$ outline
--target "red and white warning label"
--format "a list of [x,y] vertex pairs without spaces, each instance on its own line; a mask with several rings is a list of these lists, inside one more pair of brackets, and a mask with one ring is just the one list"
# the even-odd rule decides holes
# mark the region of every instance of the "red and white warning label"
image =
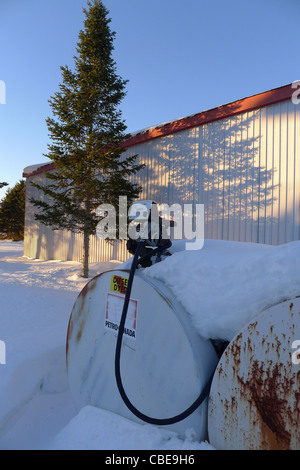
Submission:
[[[120,321],[122,313],[124,302],[124,296],[122,296],[110,293],[107,293],[106,311],[105,322],[105,328],[111,330],[118,331]],[[131,338],[135,340],[136,338],[136,331],[137,309],[137,300],[131,299],[130,298],[129,302],[126,320],[124,330],[124,335]]]

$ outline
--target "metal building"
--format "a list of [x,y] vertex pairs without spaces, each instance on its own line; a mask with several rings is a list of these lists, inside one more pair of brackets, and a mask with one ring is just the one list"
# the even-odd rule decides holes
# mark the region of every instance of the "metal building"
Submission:
[[[138,154],[141,162],[145,163],[145,168],[134,178],[143,188],[142,199],[152,199],[160,203],[174,204],[197,203],[204,204],[205,218],[204,235],[208,238],[248,242],[256,242],[276,245],[300,239],[300,100],[294,83],[184,118],[153,127],[134,134],[123,145],[129,155]],[[31,196],[37,196],[34,188],[30,185],[31,181],[47,181],[47,172],[54,170],[52,163],[25,167],[23,174],[26,179],[26,205],[24,255],[34,258],[73,260],[80,261],[82,256],[82,236],[64,231],[53,231],[48,227],[38,224],[34,218],[34,209],[28,201]],[[117,243],[113,247],[95,236],[91,236],[90,261],[124,260],[128,257],[124,243]]]

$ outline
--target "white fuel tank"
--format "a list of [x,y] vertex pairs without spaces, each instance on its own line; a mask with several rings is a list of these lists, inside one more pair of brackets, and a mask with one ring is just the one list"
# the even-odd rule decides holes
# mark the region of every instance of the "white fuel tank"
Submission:
[[[121,374],[124,388],[129,399],[136,408],[143,413],[154,418],[165,419],[181,413],[195,401],[211,376],[218,362],[218,356],[211,342],[200,338],[191,325],[188,315],[171,292],[164,284],[136,271],[132,288],[121,352]],[[70,317],[67,339],[67,365],[70,388],[78,410],[87,404],[106,409],[137,422],[142,423],[124,404],[117,388],[114,369],[115,351],[118,327],[122,311],[129,271],[123,270],[114,270],[98,275],[87,284],[77,298]],[[208,397],[196,411],[182,421],[165,427],[179,433],[184,438],[186,430],[193,430],[196,439],[200,441],[207,439],[207,419]]]
[[222,356],[215,372],[210,392],[208,424],[209,438],[211,445],[220,450],[300,450],[300,444],[300,297],[296,297],[277,304],[267,309],[241,331],[229,345]]

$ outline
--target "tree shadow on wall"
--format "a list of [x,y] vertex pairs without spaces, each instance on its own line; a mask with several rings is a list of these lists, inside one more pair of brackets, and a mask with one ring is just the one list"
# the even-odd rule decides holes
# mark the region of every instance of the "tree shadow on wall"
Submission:
[[271,209],[276,201],[275,194],[274,174],[277,168],[266,168],[266,157],[262,149],[262,141],[263,137],[260,131],[260,110],[243,115],[239,115],[219,122],[217,126],[209,125],[202,129],[202,149],[203,155],[201,168],[202,192],[201,199],[205,206],[205,213],[207,230],[211,238],[220,238],[230,240],[261,242],[266,242],[266,224],[277,223],[277,219],[272,213]]
[[[274,174],[277,170],[273,167],[267,168],[265,156],[262,152],[262,138],[260,120],[260,110],[257,110],[208,123],[154,140],[145,146],[146,153],[141,147],[140,155],[146,166],[140,181],[144,188],[143,198],[153,199],[160,203],[174,204],[195,203],[204,204],[205,218],[205,237],[239,241],[266,242],[266,226],[278,222],[272,211],[276,198],[275,188],[279,185],[274,184]],[[235,103],[230,111],[235,111]]]

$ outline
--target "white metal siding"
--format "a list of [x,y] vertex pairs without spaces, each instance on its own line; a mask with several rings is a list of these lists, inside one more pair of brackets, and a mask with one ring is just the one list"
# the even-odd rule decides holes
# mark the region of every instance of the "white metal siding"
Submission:
[[[133,179],[143,187],[142,199],[155,199],[159,203],[203,203],[205,210],[205,238],[264,243],[276,245],[300,239],[300,106],[294,105],[290,99],[282,102],[166,136],[154,139],[131,147],[125,153],[129,155],[138,154],[141,162],[147,166]],[[31,257],[76,260],[80,261],[82,256],[82,236],[64,232],[53,232],[51,228],[40,226],[34,221],[33,210],[27,202],[24,254]],[[104,261],[112,259],[125,260],[128,256],[124,242],[111,246],[93,236],[91,240],[90,261]],[[30,184],[30,179],[43,180],[44,176],[38,175],[27,179],[27,200],[34,191]]]
[[289,100],[274,105],[202,126],[202,143],[199,158],[201,162],[202,198],[205,208],[205,237],[210,238],[272,244],[281,244],[300,238],[300,195],[299,191],[300,181],[300,109]]

